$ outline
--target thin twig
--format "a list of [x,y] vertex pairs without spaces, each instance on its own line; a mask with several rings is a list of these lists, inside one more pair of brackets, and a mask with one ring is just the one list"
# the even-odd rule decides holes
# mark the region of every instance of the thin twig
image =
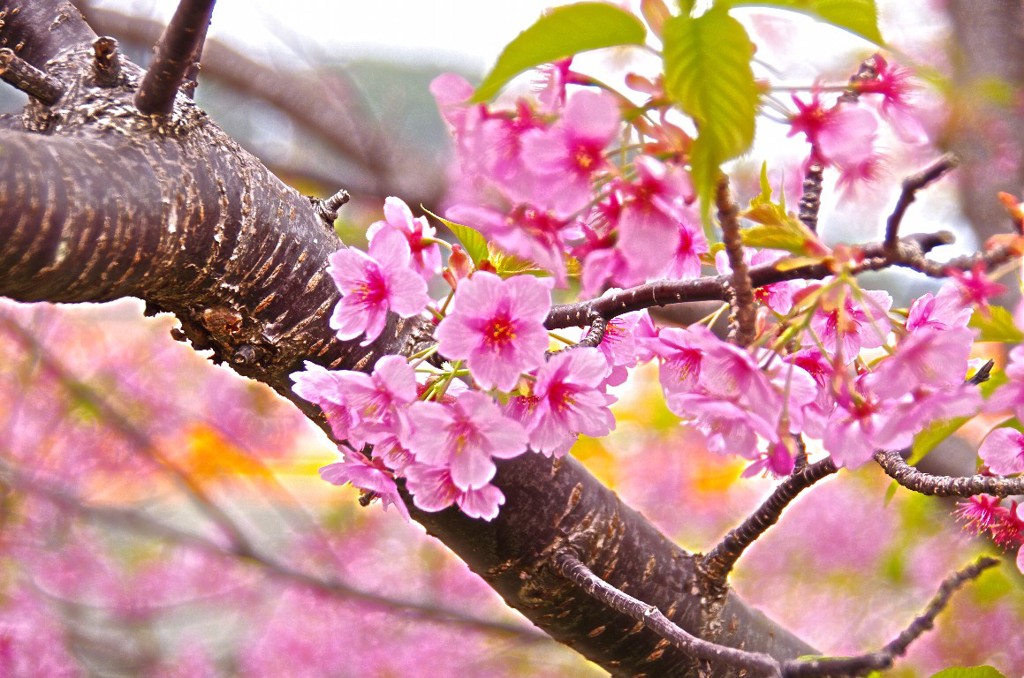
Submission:
[[181,0],[172,18],[155,47],[154,57],[140,84],[134,100],[137,109],[145,115],[170,115],[179,90],[194,62],[194,56],[201,51],[203,42],[216,0]]
[[998,559],[983,557],[945,579],[923,613],[917,617],[897,637],[878,652],[854,657],[826,658],[807,660],[792,660],[782,663],[783,675],[787,678],[813,678],[825,676],[862,676],[874,671],[884,670],[893,666],[895,659],[905,654],[911,643],[933,627],[936,618],[947,606],[952,594],[968,582],[975,579],[983,572],[999,563]]
[[333,224],[338,217],[339,209],[350,201],[350,195],[345,189],[341,189],[333,195],[325,199],[312,198],[314,209],[321,220],[333,230]]
[[946,154],[922,170],[905,178],[902,184],[902,190],[896,206],[887,221],[884,244],[886,251],[895,255],[897,249],[899,228],[906,211],[916,198],[917,192],[940,178],[959,164],[958,158],[952,154]]
[[600,316],[596,316],[591,322],[588,330],[585,336],[578,342],[577,346],[586,347],[596,347],[601,344],[605,335],[608,325],[608,321]]
[[611,608],[639,622],[680,649],[696,658],[712,662],[717,665],[726,664],[767,676],[781,677],[780,663],[769,655],[741,650],[706,641],[691,634],[674,623],[656,607],[639,600],[610,585],[594,573],[572,553],[562,551],[553,558],[552,563],[558,573],[578,586],[587,594]]
[[837,472],[838,468],[830,457],[795,472],[780,483],[768,498],[741,525],[730,531],[701,561],[701,571],[724,590],[725,583],[729,574],[744,551],[779,520],[784,509],[803,491],[822,479]]
[[965,477],[937,476],[920,471],[907,463],[898,451],[881,450],[874,453],[874,459],[884,471],[900,485],[908,490],[931,496],[952,496],[964,498],[984,494],[1000,497],[1024,494],[1024,477],[1009,478],[1000,476],[987,476],[978,474]]
[[514,636],[527,642],[549,642],[548,637],[533,630],[514,625],[474,617],[455,610],[394,598],[360,590],[336,579],[323,578],[291,567],[255,550],[242,553],[195,534],[165,524],[142,513],[106,506],[89,505],[63,490],[32,479],[0,459],[0,470],[11,485],[20,491],[41,497],[63,510],[100,523],[209,553],[216,556],[239,560],[258,567],[269,576],[299,584],[308,588],[373,606],[436,621],[471,627],[477,630]]
[[807,167],[802,188],[803,192],[799,204],[799,220],[813,232],[817,232],[818,216],[820,208],[823,183],[824,165],[817,161],[812,161]]
[[59,80],[32,65],[19,57],[10,48],[1,48],[0,53],[0,78],[11,85],[46,105],[53,105],[60,99],[64,91],[64,86]]
[[723,241],[732,271],[731,282],[733,297],[732,327],[730,331],[730,339],[736,344],[742,347],[750,346],[756,336],[756,310],[754,296],[748,266],[744,258],[744,250],[739,223],[739,213],[737,205],[733,202],[727,177],[721,176],[716,188],[716,201],[717,214],[723,235]]
[[[700,301],[727,301],[730,276],[709,276],[694,279],[654,281],[582,302],[553,306],[545,321],[545,327],[550,330],[571,327],[582,327],[590,324],[596,315],[609,320],[623,314],[652,307]],[[931,262],[924,260],[924,254],[936,247],[954,242],[952,234],[944,232],[915,234],[900,239],[899,256],[895,261],[886,257],[882,243],[870,243],[863,246],[864,260],[852,269],[853,274],[877,270],[897,265],[912,268],[916,266],[927,268]],[[773,263],[749,268],[749,273],[753,288],[757,288],[778,282],[801,279],[821,279],[834,274],[834,269],[824,264],[808,265],[781,270]],[[976,259],[970,259],[940,266],[970,269]]]

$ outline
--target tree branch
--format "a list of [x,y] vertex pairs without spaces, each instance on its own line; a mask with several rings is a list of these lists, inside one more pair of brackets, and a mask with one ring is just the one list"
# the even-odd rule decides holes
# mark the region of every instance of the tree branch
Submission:
[[958,165],[960,161],[952,154],[946,154],[919,172],[904,179],[901,193],[896,206],[887,221],[884,243],[885,250],[896,256],[899,239],[899,228],[906,211],[916,198],[917,192],[939,179]]
[[46,105],[52,105],[62,96],[64,89],[59,81],[15,55],[13,50],[3,47],[0,51],[0,79],[31,96]]
[[[605,295],[596,299],[570,304],[554,305],[545,322],[545,328],[550,329],[585,326],[596,316],[610,319],[626,313],[656,306],[702,301],[727,301],[728,295],[729,275],[681,280],[659,280]],[[901,239],[896,259],[892,260],[886,257],[883,243],[870,243],[862,247],[866,259],[854,269],[854,273],[877,270],[897,265],[911,268],[929,266],[923,255],[936,247],[954,242],[951,233],[943,231],[931,234],[914,234]],[[801,279],[822,279],[835,273],[829,266],[822,264],[796,267],[781,270],[773,263],[749,268],[752,287],[757,288],[783,281]],[[953,267],[968,269],[973,265],[976,257],[968,257],[946,264],[933,264],[934,267]],[[1004,251],[1000,256],[1009,254]]]
[[783,662],[783,673],[788,678],[813,678],[827,676],[863,676],[875,671],[885,670],[892,667],[896,659],[904,655],[912,642],[933,627],[935,618],[945,609],[953,593],[966,583],[977,578],[982,572],[1000,563],[997,559],[984,557],[945,579],[923,613],[916,618],[897,637],[878,652],[854,657],[829,658]]
[[154,58],[140,83],[134,99],[135,105],[141,113],[148,115],[169,115],[180,88],[201,51],[216,0],[180,0],[174,15],[156,45]]
[[723,235],[723,241],[732,271],[730,279],[732,309],[730,339],[739,346],[746,347],[752,343],[756,334],[756,311],[749,269],[744,257],[744,249],[740,231],[738,206],[732,201],[727,178],[722,176],[717,183],[715,201],[719,221]]
[[645,603],[608,584],[595,574],[574,555],[567,552],[560,552],[552,560],[554,568],[563,576],[585,591],[589,595],[633,619],[642,626],[653,630],[672,645],[699,659],[717,666],[725,665],[767,676],[781,676],[780,663],[769,655],[730,648],[698,638],[678,626],[669,619],[656,607]]
[[803,491],[827,476],[836,473],[838,469],[830,457],[806,466],[796,471],[780,483],[768,498],[740,525],[728,533],[701,561],[701,568],[710,581],[717,583],[719,588],[724,588],[729,574],[744,551],[779,520],[784,509]]
[[966,477],[937,476],[920,471],[906,463],[899,451],[881,450],[875,453],[874,458],[882,469],[901,486],[912,491],[931,496],[952,496],[964,498],[984,494],[1001,497],[1024,494],[1024,477],[1010,478],[999,476],[987,476],[978,474]]

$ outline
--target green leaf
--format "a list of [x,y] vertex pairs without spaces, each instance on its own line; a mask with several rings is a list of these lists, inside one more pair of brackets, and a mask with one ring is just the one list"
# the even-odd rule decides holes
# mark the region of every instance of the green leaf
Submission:
[[664,62],[667,93],[695,123],[698,129],[698,136],[691,149],[691,164],[693,181],[700,197],[705,225],[709,220],[711,198],[720,174],[719,168],[722,163],[745,152],[753,142],[759,93],[751,66],[754,48],[743,26],[729,15],[723,7],[716,5],[696,19],[683,14],[667,21],[664,28]]
[[471,227],[456,223],[432,213],[421,205],[423,211],[444,224],[455,236],[460,242],[473,262],[474,266],[479,266],[480,262],[488,258],[488,245],[486,240],[480,232]]
[[744,1],[728,2],[731,7],[752,6],[774,8],[802,13],[846,30],[878,45],[884,45],[884,40],[878,27],[878,10],[874,0],[758,0]]
[[960,667],[948,668],[933,674],[931,678],[1006,678],[1000,671],[990,666],[976,666],[972,667]]
[[913,440],[910,456],[907,461],[912,466],[921,460],[943,441],[947,439],[963,426],[972,417],[958,417],[956,418],[932,422],[916,435]]
[[492,244],[488,248],[488,258],[495,270],[496,274],[503,278],[507,278],[516,275],[531,275],[537,277],[548,277],[552,275],[550,271],[543,268],[534,262],[508,253],[499,249]]
[[890,503],[895,496],[900,486],[896,481],[892,481],[889,485],[884,496],[883,505],[884,507],[888,507]]
[[641,21],[631,13],[609,4],[597,2],[585,2],[555,8],[549,11],[505,47],[494,66],[474,93],[471,102],[479,103],[490,99],[515,76],[531,68],[565,58],[581,52],[602,48],[626,45],[642,45],[646,37],[646,31]]
[[1019,343],[1024,340],[1024,334],[1016,326],[1013,318],[1009,311],[1003,307],[989,306],[987,314],[977,309],[970,318],[969,327],[980,330],[979,341],[990,341],[1008,343]]

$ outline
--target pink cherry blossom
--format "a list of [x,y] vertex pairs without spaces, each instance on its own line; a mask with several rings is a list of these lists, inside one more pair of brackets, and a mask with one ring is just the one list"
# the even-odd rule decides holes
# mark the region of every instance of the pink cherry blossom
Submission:
[[427,221],[425,217],[414,218],[411,211],[404,201],[395,197],[385,198],[384,209],[385,220],[374,222],[367,230],[367,237],[370,243],[384,230],[395,230],[405,237],[410,248],[412,268],[427,281],[441,271],[441,259],[439,246],[427,240],[435,237],[436,231]]
[[752,477],[762,473],[777,478],[783,478],[792,473],[795,464],[793,454],[782,440],[776,443],[768,446],[768,452],[759,453],[758,458],[742,472],[742,477]]
[[[607,323],[602,339],[597,347],[604,355],[611,369],[611,373],[604,382],[609,386],[615,386],[624,382],[629,374],[627,369],[637,365],[637,346],[635,334],[635,330],[642,317],[648,315],[646,311],[632,312],[615,317]],[[584,333],[584,339],[589,335],[590,331]]]
[[440,353],[451,359],[465,359],[475,381],[484,389],[497,388],[508,391],[515,386],[521,374],[543,364],[548,338],[543,322],[551,306],[550,292],[546,283],[531,276],[517,276],[504,280],[489,272],[479,272],[460,284],[456,291],[450,313],[439,324],[436,333]]
[[805,102],[795,96],[791,98],[799,111],[790,118],[790,136],[799,133],[805,134],[813,149],[813,157],[840,167],[854,167],[873,157],[876,138],[877,120],[870,111],[850,104],[837,104],[827,108],[822,104],[819,92],[813,92],[811,102]]
[[[645,341],[646,345],[662,359],[660,377],[670,410],[685,420],[690,421],[705,434],[709,450],[720,453],[732,453],[752,458],[757,455],[758,435],[772,442],[777,441],[784,400],[781,392],[773,385],[746,351],[721,340],[704,327],[692,327],[687,329],[667,328],[661,331],[657,339]],[[803,373],[807,383],[808,400],[813,396],[814,388],[810,377]]]
[[972,314],[972,308],[964,299],[955,283],[946,282],[935,295],[927,293],[915,299],[909,310],[906,325],[907,330],[912,332],[922,327],[934,327],[938,329],[946,329],[966,327]]
[[368,254],[352,248],[341,250],[331,255],[328,272],[333,278],[343,296],[332,314],[330,325],[342,340],[353,339],[365,333],[366,337],[362,344],[367,345],[379,336],[384,328],[389,310],[403,317],[410,317],[422,312],[430,300],[426,293],[426,282],[410,268],[411,258],[408,240],[398,231],[386,230],[371,242]]
[[406,470],[406,483],[416,506],[423,511],[438,512],[456,503],[467,516],[489,521],[497,517],[499,508],[505,501],[503,493],[495,486],[488,484],[476,489],[465,491],[459,489],[453,482],[450,469],[446,467],[438,467],[413,462]]
[[855,79],[851,84],[854,89],[863,94],[877,94],[882,96],[880,111],[901,140],[910,144],[918,144],[927,141],[927,135],[921,123],[913,113],[914,103],[912,99],[914,92],[918,89],[913,80],[913,74],[909,69],[895,64],[890,64],[880,53],[871,57],[874,60],[877,74],[875,78]]
[[971,529],[979,534],[991,528],[998,520],[998,515],[996,511],[1000,504],[1000,498],[982,494],[971,497],[959,504],[954,512],[958,520],[963,520],[966,524],[964,529]]
[[996,428],[984,440],[979,448],[979,456],[993,473],[1004,475],[1014,474],[1024,472],[1024,433],[1012,428]]
[[585,347],[564,351],[555,355],[537,371],[530,411],[526,422],[531,448],[548,455],[561,456],[571,447],[578,434],[596,437],[607,435],[615,426],[614,417],[608,407],[615,399],[599,390],[611,369],[603,354],[598,349]]
[[842,302],[832,301],[816,311],[811,320],[810,327],[821,342],[826,351],[841,356],[844,361],[848,362],[856,358],[862,348],[877,348],[884,344],[889,328],[887,314],[892,304],[892,297],[886,292],[878,290],[862,290],[863,300],[856,300],[850,292],[842,293]]
[[320,407],[327,418],[333,434],[339,441],[348,437],[352,419],[349,409],[344,399],[337,372],[329,370],[309,361],[304,361],[305,371],[291,374],[290,377],[294,383],[293,390],[298,396]]
[[512,458],[526,451],[528,435],[519,423],[504,416],[496,404],[488,397],[478,392],[465,391],[450,403],[416,401],[408,410],[410,430],[403,440],[416,461],[433,466],[442,466],[450,469],[452,481],[459,490],[464,491],[482,487],[493,477],[496,468],[491,458]]
[[622,186],[623,197],[618,222],[619,239],[618,248],[628,263],[631,276],[640,281],[661,276],[673,260],[678,273],[691,276],[699,273],[699,256],[708,249],[702,230],[695,220],[684,215],[683,206],[693,201],[694,193],[689,177],[680,170],[647,156],[642,156],[633,161],[638,175],[634,182]]
[[336,485],[342,485],[349,483],[362,490],[370,492],[379,497],[385,510],[392,504],[407,521],[411,518],[400,496],[391,472],[385,468],[380,460],[372,460],[357,452],[340,447],[344,460],[320,468],[320,475],[326,481]]
[[603,153],[618,131],[620,122],[618,105],[614,97],[608,93],[585,90],[574,94],[568,99],[561,119],[548,129],[527,131],[522,137],[522,153],[525,166],[536,179],[534,186],[535,203],[562,216],[570,216],[583,208],[593,200],[592,181],[595,173],[608,165]]
[[916,388],[926,387],[939,388],[952,388],[963,382],[967,369],[967,364],[975,332],[966,328],[943,330],[932,327],[924,327],[905,336],[897,345],[895,353],[881,361],[877,368],[867,378],[868,385],[878,396],[886,398],[898,397]]
[[951,267],[946,271],[957,283],[964,303],[971,303],[984,313],[987,313],[989,299],[1005,292],[1006,287],[990,278],[986,271],[984,262],[979,261],[971,269],[964,271]]
[[371,375],[360,372],[346,371],[337,373],[337,388],[350,411],[351,423],[349,439],[359,445],[368,443],[374,444],[390,438],[401,432],[405,416],[403,407],[416,399],[417,389],[414,371],[404,357],[392,355],[379,358]]
[[641,339],[641,344],[654,356],[661,358],[659,377],[661,385],[666,394],[682,391],[689,392],[695,389],[697,385],[704,353],[704,343],[711,338],[711,333],[701,325],[684,329],[672,327],[664,328],[653,337]]

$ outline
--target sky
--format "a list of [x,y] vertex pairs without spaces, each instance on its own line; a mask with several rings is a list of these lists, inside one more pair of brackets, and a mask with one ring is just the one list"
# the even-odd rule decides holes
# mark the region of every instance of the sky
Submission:
[[[539,17],[545,8],[571,0],[370,0],[329,2],[324,0],[218,0],[209,33],[255,58],[304,64],[342,64],[357,57],[430,64],[468,74],[483,74],[493,65],[504,46]],[[875,49],[868,43],[845,32],[792,13],[746,9],[735,14],[757,36],[759,61],[786,82],[805,86],[827,71],[842,74]],[[879,0],[882,30],[891,44],[908,47],[911,54],[929,61],[929,44],[943,28],[936,23],[939,13],[925,11],[920,5],[894,0]],[[907,218],[907,228],[933,229],[936,219],[945,228],[960,230],[960,217],[950,192],[922,195],[921,199],[928,207],[911,211]],[[93,0],[94,4],[167,21],[175,9],[176,0]],[[759,127],[755,156],[762,157],[804,153],[770,125]],[[875,220],[859,213],[834,215],[855,239],[872,239]],[[882,203],[891,203],[899,189],[897,180],[880,197]],[[583,69],[604,78],[601,67]],[[969,235],[961,244],[972,247]]]
[[[283,11],[280,0],[218,0],[209,33],[244,48],[251,53],[284,54],[301,59],[304,51],[322,50],[342,58],[354,54],[382,56],[411,61],[421,60],[482,72],[493,63],[503,46],[534,21],[545,8],[558,3],[551,0],[482,1],[478,0],[372,0],[329,2],[322,0],[292,0]],[[169,19],[177,3],[173,0],[97,0],[94,4],[131,13]]]

